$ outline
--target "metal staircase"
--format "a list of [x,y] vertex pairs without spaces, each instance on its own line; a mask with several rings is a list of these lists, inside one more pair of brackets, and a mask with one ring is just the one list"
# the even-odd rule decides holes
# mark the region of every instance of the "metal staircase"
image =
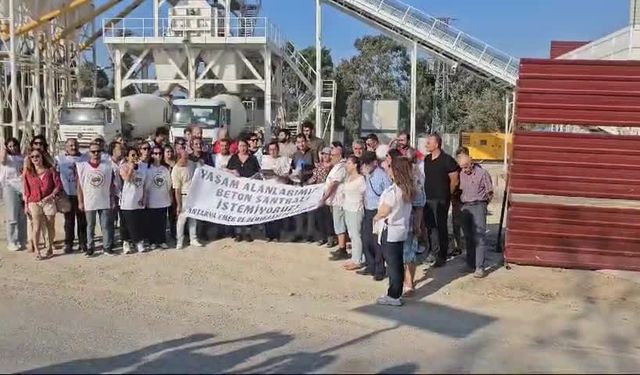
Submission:
[[468,69],[502,85],[512,87],[516,85],[519,67],[519,60],[490,46],[485,43],[474,38],[436,18],[397,0],[322,0],[326,3],[357,17],[374,26],[401,36],[417,43],[422,47],[451,61],[461,64]]

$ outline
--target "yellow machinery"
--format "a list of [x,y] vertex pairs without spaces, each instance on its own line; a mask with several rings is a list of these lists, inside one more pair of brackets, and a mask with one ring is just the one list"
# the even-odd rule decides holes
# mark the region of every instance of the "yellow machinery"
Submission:
[[460,145],[468,148],[471,156],[474,160],[496,161],[500,161],[504,160],[504,156],[505,136],[507,138],[510,155],[512,147],[512,136],[501,133],[461,133]]

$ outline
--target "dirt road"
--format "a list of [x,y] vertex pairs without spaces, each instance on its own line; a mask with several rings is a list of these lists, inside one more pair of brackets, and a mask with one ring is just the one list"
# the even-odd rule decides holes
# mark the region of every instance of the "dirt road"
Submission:
[[424,272],[421,266],[417,296],[401,308],[381,307],[372,304],[387,286],[343,270],[339,263],[327,261],[328,250],[309,245],[255,243],[238,245],[226,239],[200,249],[156,251],[147,254],[87,259],[80,255],[59,256],[39,263],[25,252],[11,253],[0,249],[0,372],[393,372],[608,372],[637,371],[640,367],[640,285],[632,281],[596,272],[519,267],[497,270],[481,281],[459,273],[462,259],[455,259],[446,268]]

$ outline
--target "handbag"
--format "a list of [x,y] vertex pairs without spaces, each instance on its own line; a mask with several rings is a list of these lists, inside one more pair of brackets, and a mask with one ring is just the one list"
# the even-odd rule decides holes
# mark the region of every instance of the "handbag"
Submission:
[[70,212],[72,209],[72,204],[64,190],[62,190],[56,195],[55,200],[55,202],[57,211],[64,214]]

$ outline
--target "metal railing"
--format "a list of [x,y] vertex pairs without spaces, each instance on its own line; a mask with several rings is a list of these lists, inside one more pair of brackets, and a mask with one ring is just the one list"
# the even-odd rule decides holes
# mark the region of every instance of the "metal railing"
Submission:
[[[183,16],[173,16],[168,18],[133,18],[129,17],[117,19],[115,23],[103,18],[103,36],[107,43],[125,42],[129,40],[136,40],[159,37],[163,38],[186,37],[201,37],[205,39],[222,38],[251,38],[255,37],[266,38],[281,49],[286,45],[286,41],[277,27],[269,22],[266,17],[232,17],[227,20],[223,17]],[[156,32],[156,20],[157,22],[157,35]]]
[[477,68],[514,86],[518,76],[519,60],[495,48],[420,10],[397,0],[324,0],[342,6],[348,4],[362,12],[366,12],[392,24],[396,28],[404,30],[423,40],[427,43],[456,57],[463,62]]

